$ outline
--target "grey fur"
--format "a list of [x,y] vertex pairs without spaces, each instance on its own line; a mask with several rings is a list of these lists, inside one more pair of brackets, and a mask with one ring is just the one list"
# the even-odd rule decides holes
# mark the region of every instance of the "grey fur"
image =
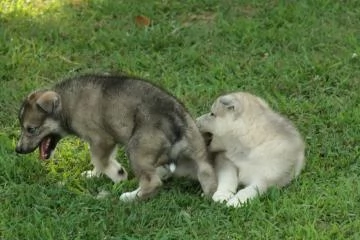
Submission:
[[[204,140],[190,115],[179,101],[165,91],[144,80],[123,75],[122,76],[86,75],[65,80],[57,84],[50,90],[37,91],[29,95],[23,104],[19,112],[19,118],[22,128],[22,133],[15,151],[22,153],[28,153],[34,151],[36,147],[45,145],[46,139],[50,136],[49,144],[56,144],[59,139],[70,134],[78,136],[89,143],[94,169],[90,174],[97,175],[103,172],[115,182],[127,179],[127,173],[114,158],[117,144],[124,145],[132,167],[139,182],[139,188],[132,192],[123,194],[123,199],[146,198],[153,194],[162,184],[160,177],[156,172],[156,167],[172,163],[176,163],[175,175],[182,175],[180,171],[182,165],[190,165],[194,167],[198,179],[205,194],[209,195],[213,194],[216,188],[216,178],[213,170],[208,160]],[[43,158],[48,158],[50,154],[43,154]]]

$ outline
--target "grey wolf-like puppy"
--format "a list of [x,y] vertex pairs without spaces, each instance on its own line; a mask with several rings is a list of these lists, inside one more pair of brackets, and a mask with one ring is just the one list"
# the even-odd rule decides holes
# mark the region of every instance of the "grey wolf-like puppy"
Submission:
[[124,145],[132,168],[139,182],[139,186],[136,190],[122,194],[120,199],[130,201],[138,198],[143,199],[153,195],[162,184],[161,175],[156,169],[173,163],[177,165],[183,161],[185,165],[190,165],[195,167],[196,174],[205,195],[211,196],[216,189],[216,178],[213,168],[208,161],[205,143],[195,123],[188,112],[178,100],[163,90],[147,81],[127,76],[95,75],[87,75],[68,79],[56,84],[52,89],[36,91],[28,95],[23,103],[19,112],[19,118],[21,126],[21,134],[15,152],[26,154],[32,152],[38,147],[41,159],[49,159],[59,140],[67,135],[76,135],[89,143],[91,155],[91,161],[94,167],[92,171],[87,172],[87,176],[98,176],[101,172],[108,176],[112,181],[117,182],[127,179],[127,172],[115,159],[117,144]]

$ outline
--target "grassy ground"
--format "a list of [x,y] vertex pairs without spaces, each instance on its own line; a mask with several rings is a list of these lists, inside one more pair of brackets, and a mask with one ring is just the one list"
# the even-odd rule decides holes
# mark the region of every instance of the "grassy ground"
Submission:
[[[193,1],[122,1],[118,0],[26,1],[1,0],[0,5],[0,196],[0,239],[315,239],[360,239],[360,188],[359,179],[360,106],[360,9],[360,3],[353,1],[308,0],[300,1],[231,0],[221,1],[205,0]],[[106,178],[86,180],[79,176],[81,172],[90,168],[87,146],[77,138],[62,140],[52,161],[46,163],[38,161],[36,153],[25,156],[15,155],[14,149],[19,131],[17,113],[21,99],[31,90],[49,85],[59,79],[81,72],[110,72],[119,70],[150,79],[166,88],[184,102],[194,116],[204,112],[217,95],[228,91],[245,90],[262,96],[277,110],[286,115],[298,126],[307,143],[307,164],[300,178],[285,189],[273,189],[266,195],[239,209],[230,209],[200,197],[200,187],[189,180],[173,180],[167,183],[159,195],[146,202],[126,204],[119,201],[118,195],[137,186],[135,179],[115,186]],[[103,190],[111,191],[111,196],[101,200],[95,199],[96,194]],[[146,26],[134,17],[143,15],[151,19],[152,25]],[[126,156],[119,150],[119,161],[127,165]]]

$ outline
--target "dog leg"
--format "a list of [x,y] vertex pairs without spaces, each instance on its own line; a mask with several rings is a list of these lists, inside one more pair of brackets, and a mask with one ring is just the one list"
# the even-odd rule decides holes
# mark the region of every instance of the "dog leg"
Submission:
[[127,202],[133,201],[139,199],[146,199],[150,197],[155,194],[156,194],[157,190],[162,186],[162,182],[160,178],[157,174],[155,169],[154,173],[148,174],[144,174],[140,177],[139,182],[139,187],[135,190],[130,192],[126,192],[120,195],[120,200]]
[[247,186],[239,191],[227,202],[227,206],[236,207],[240,207],[246,203],[248,201],[264,193],[267,189],[267,188],[266,184],[262,183],[257,183],[259,184],[252,184],[248,186]]
[[100,173],[104,173],[107,176],[114,182],[116,183],[127,179],[127,173],[125,169],[121,165],[121,164],[116,161],[115,157],[117,148],[115,144],[106,144],[103,143],[99,144],[90,144],[91,158],[92,164],[94,165],[94,169],[90,173],[91,176],[95,175],[96,176],[100,175]]
[[161,136],[157,136],[156,133],[151,134],[151,139],[148,135],[140,134],[134,135],[128,144],[127,149],[129,159],[133,170],[136,176],[139,180],[139,188],[134,191],[130,192],[126,192],[121,195],[120,199],[124,201],[131,201],[137,199],[145,199],[156,193],[159,188],[161,187],[162,183],[161,179],[157,172],[155,164],[161,154],[158,153],[162,151],[162,148],[163,143],[161,139]]
[[138,196],[138,194],[140,190],[140,188],[137,188],[137,189],[131,192],[126,192],[122,194],[121,193],[120,199],[121,201],[128,202],[134,201]]
[[218,184],[217,189],[212,198],[215,202],[220,202],[227,201],[235,195],[238,184],[238,173],[237,168],[231,161],[227,159],[225,155],[221,153],[220,153],[216,155],[215,160],[215,169],[217,176]]
[[169,179],[172,175],[172,171],[171,171],[169,166],[167,165],[162,165],[164,166],[160,166],[156,168],[156,171],[157,175],[161,178],[159,179],[165,180]]
[[125,201],[132,201],[138,199],[144,199],[148,198],[156,193],[159,188],[161,187],[162,183],[161,179],[155,167],[147,164],[141,163],[132,163],[135,161],[141,161],[145,158],[139,158],[135,160],[134,157],[130,157],[135,155],[129,155],[129,157],[133,167],[135,174],[139,180],[139,187],[135,190],[131,192],[125,192],[120,196],[120,200]]
[[212,196],[216,190],[217,188],[217,184],[215,172],[209,161],[207,153],[205,149],[205,147],[199,146],[200,147],[195,146],[191,146],[194,148],[194,151],[188,151],[189,155],[187,157],[196,163],[197,167],[197,177],[201,185],[204,195],[208,196]]
[[160,179],[165,180],[169,179],[173,174],[176,168],[176,165],[173,163],[169,163],[169,159],[167,155],[168,154],[162,154],[158,159],[155,165],[156,167],[156,172]]

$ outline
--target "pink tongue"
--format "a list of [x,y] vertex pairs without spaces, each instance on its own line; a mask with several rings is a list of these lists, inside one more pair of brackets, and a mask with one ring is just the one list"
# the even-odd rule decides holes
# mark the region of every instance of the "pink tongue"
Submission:
[[40,155],[40,159],[45,160],[48,158],[48,150],[51,138],[49,137],[45,138],[41,141],[39,148]]

